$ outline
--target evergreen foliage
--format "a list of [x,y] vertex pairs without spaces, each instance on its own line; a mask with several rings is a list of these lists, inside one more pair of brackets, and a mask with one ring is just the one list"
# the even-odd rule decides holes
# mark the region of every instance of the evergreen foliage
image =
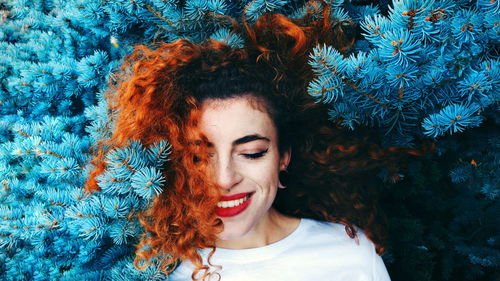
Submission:
[[[304,1],[264,0],[247,1],[201,0],[126,0],[106,1],[84,0],[0,0],[0,280],[164,280],[156,259],[146,271],[139,271],[133,267],[134,246],[142,230],[136,216],[164,189],[162,167],[169,157],[170,145],[163,141],[146,148],[134,140],[126,147],[111,151],[106,157],[110,168],[99,177],[102,192],[90,195],[83,192],[83,185],[92,167],[89,163],[95,144],[111,135],[114,116],[103,97],[113,73],[134,44],[151,44],[183,38],[198,42],[208,38],[218,39],[235,48],[245,45],[245,37],[232,31],[231,20],[241,21],[242,13],[250,24],[264,13],[275,12],[298,18],[305,13]],[[500,264],[498,215],[499,211],[500,145],[499,132],[500,65],[498,53],[500,42],[500,2],[486,0],[468,1],[400,0],[386,1],[331,1],[332,14],[340,25],[354,22],[359,28],[358,39],[353,51],[346,58],[329,45],[316,46],[309,58],[316,75],[307,88],[309,94],[330,107],[330,119],[341,119],[343,125],[353,130],[360,126],[373,126],[379,129],[385,145],[413,146],[418,140],[433,139],[439,144],[434,155],[414,160],[402,176],[404,180],[396,184],[388,183],[382,172],[378,183],[384,195],[384,207],[389,215],[392,246],[384,257],[393,280],[493,280]]]

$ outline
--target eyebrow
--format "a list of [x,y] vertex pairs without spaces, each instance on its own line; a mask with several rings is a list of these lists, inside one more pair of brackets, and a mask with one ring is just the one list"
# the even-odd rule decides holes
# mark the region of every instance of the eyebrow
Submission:
[[252,134],[254,135],[247,135],[232,142],[233,146],[234,146],[246,143],[257,140],[263,140],[267,142],[270,142],[270,139],[266,137],[256,134]]
[[[240,138],[232,142],[233,147],[234,146],[250,142],[257,140],[263,140],[267,142],[270,142],[270,139],[266,137],[262,136],[258,134],[254,134],[252,135],[248,135]],[[213,147],[213,143],[209,142],[207,143],[209,147]]]

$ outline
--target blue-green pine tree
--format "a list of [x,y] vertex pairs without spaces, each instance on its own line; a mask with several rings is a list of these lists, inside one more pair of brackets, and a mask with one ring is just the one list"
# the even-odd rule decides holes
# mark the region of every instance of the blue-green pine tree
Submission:
[[[110,136],[113,126],[113,115],[103,97],[112,75],[135,44],[148,44],[185,38],[198,43],[210,37],[237,48],[245,45],[244,35],[232,32],[231,19],[241,20],[242,12],[249,24],[265,13],[282,13],[291,17],[301,17],[306,11],[304,1],[268,0],[240,1],[208,0],[169,1],[165,0],[127,0],[107,1],[85,0],[14,0],[0,3],[0,280],[164,280],[164,275],[156,268],[157,260],[145,271],[137,271],[132,264],[137,239],[143,231],[136,218],[163,189],[162,163],[169,160],[170,146],[166,141],[147,147],[132,141],[127,147],[112,151],[106,156],[111,168],[99,177],[101,192],[90,195],[84,192],[83,185],[92,167],[89,162],[96,143]],[[498,215],[499,211],[499,89],[500,1],[431,0],[357,1],[329,1],[337,25],[357,24],[360,30],[355,48],[345,57],[329,45],[317,46],[310,55],[310,64],[316,75],[309,85],[308,94],[330,107],[329,118],[341,120],[344,126],[353,130],[360,126],[377,127],[385,145],[414,146],[415,142],[428,139],[438,142],[435,154],[412,161],[398,184],[387,183],[384,171],[380,172],[380,186],[389,218],[392,244],[384,258],[394,280],[471,280],[475,278],[492,278],[500,263]]]

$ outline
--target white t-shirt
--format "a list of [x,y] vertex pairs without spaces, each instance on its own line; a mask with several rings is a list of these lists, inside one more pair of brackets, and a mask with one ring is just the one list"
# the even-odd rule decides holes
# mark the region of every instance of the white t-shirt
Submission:
[[[218,271],[222,281],[299,281],[320,280],[343,281],[389,281],[390,279],[382,259],[375,251],[374,245],[361,230],[358,230],[359,244],[346,234],[344,224],[324,222],[309,219],[302,219],[296,230],[286,237],[272,244],[257,248],[236,250],[217,248],[211,259],[212,264],[221,265],[222,269]],[[192,280],[193,266],[190,262],[184,262],[169,276],[168,281]],[[200,253],[203,259],[204,263],[208,265],[206,258],[211,249],[201,249]],[[218,280],[217,275],[208,280]],[[217,270],[213,266],[211,272]]]

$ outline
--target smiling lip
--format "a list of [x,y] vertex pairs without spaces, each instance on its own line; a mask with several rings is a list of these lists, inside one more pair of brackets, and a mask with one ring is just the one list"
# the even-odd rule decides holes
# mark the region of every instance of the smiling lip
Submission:
[[240,193],[229,196],[222,196],[220,201],[227,201],[239,199],[244,198],[246,195],[252,193],[250,192],[246,192],[244,193]]
[[241,193],[229,196],[222,196],[221,201],[229,201],[244,198],[248,195],[249,195],[249,197],[246,201],[241,204],[237,206],[225,208],[218,207],[216,208],[216,212],[217,216],[222,217],[230,217],[235,216],[239,214],[245,210],[249,205],[251,201],[253,193],[249,192],[245,193]]

